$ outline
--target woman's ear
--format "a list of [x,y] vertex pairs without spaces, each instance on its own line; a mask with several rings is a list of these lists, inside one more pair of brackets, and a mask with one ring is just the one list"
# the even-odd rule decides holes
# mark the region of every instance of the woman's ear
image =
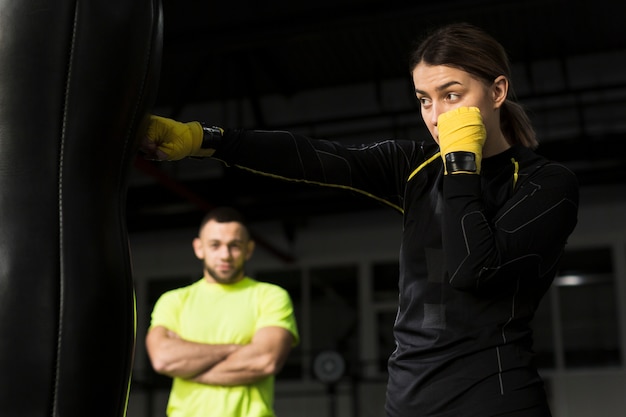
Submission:
[[492,98],[494,102],[494,108],[499,108],[503,104],[507,97],[509,85],[508,79],[503,75],[496,77],[492,86]]

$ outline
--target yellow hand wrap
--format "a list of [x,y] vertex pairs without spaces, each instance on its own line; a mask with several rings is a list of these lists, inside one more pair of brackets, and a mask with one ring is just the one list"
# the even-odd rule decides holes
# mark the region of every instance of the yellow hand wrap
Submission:
[[189,156],[208,157],[214,153],[214,149],[201,149],[204,134],[202,126],[199,122],[192,122],[184,123],[158,116],[151,115],[147,133],[147,139],[155,144],[159,155],[165,154],[166,158],[159,159],[178,160]]
[[[461,107],[441,114],[438,119],[439,142],[441,153],[446,170],[446,174],[450,173],[454,174],[459,173],[480,173],[483,146],[486,139],[486,132],[479,109],[475,107]],[[463,158],[473,158],[470,164],[470,169],[463,169],[469,165],[463,161]],[[455,162],[461,160],[456,166],[463,168],[461,169],[454,169],[449,171],[448,166],[455,166]],[[473,169],[474,163],[475,161],[475,170]]]

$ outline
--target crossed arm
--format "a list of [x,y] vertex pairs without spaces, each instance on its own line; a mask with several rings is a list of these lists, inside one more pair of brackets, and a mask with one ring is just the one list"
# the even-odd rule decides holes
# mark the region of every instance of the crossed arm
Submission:
[[156,372],[173,377],[177,377],[205,384],[229,386],[247,384],[277,373],[282,367],[291,349],[293,341],[293,336],[288,330],[278,327],[268,327],[258,330],[250,343],[245,345],[229,344],[206,344],[187,341],[161,325],[150,329],[146,338],[146,346],[152,365]]

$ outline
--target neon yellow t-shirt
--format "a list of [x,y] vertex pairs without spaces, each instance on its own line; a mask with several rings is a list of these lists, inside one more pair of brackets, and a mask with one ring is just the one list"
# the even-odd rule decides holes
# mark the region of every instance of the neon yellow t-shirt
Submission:
[[[209,283],[202,279],[188,286],[167,292],[161,296],[155,305],[152,315],[151,327],[163,326],[173,331],[186,340],[200,343],[223,344],[231,343],[246,344],[250,342],[256,331],[264,327],[274,326],[286,328],[294,335],[295,344],[299,339],[291,299],[283,288],[246,277],[238,283],[229,285]],[[273,417],[274,377],[271,376],[249,385],[227,387],[201,384],[174,377],[167,408],[167,416],[172,417]]]

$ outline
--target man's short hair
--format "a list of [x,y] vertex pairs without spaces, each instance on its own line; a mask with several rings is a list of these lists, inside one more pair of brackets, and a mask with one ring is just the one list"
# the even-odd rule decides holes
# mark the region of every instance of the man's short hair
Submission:
[[237,222],[243,225],[244,228],[250,237],[250,234],[246,219],[241,212],[232,207],[224,206],[220,206],[212,209],[206,213],[201,222],[199,230],[200,232],[206,224],[210,221],[215,221],[219,223]]

